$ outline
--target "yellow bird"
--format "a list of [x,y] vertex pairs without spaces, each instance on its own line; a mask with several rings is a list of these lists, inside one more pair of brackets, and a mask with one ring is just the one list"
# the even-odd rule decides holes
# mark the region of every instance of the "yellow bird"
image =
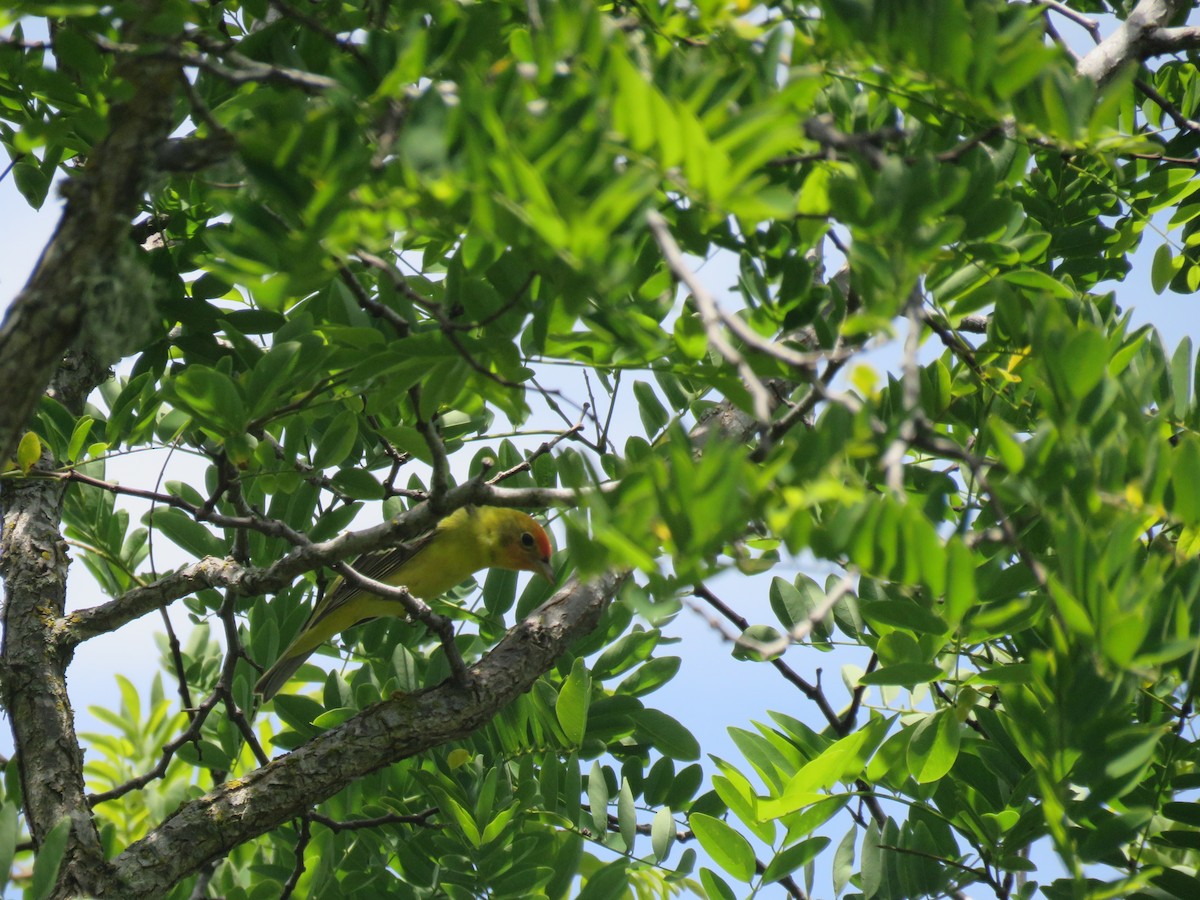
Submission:
[[[405,587],[413,596],[427,600],[438,597],[481,569],[493,567],[538,573],[554,582],[554,572],[550,561],[551,545],[545,530],[531,517],[520,511],[494,507],[464,507],[438,522],[432,530],[398,547],[365,555],[353,562],[353,568],[366,577],[392,585]],[[301,631],[256,685],[255,690],[265,701],[274,696],[318,646],[349,627],[371,618],[405,614],[398,601],[381,598],[338,579],[324,598],[317,604]]]

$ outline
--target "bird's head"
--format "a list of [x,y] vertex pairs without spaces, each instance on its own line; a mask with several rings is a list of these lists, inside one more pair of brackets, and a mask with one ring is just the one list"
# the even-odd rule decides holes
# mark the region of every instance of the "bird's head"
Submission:
[[493,548],[493,565],[517,571],[530,571],[540,574],[552,582],[556,579],[550,559],[552,548],[548,535],[541,525],[528,515],[520,511],[508,509],[495,509],[496,519],[494,526],[496,538]]

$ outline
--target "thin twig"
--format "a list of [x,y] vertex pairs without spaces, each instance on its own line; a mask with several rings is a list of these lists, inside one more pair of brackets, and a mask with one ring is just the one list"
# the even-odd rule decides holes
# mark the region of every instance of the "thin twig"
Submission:
[[739,351],[726,338],[720,313],[715,300],[686,264],[681,251],[671,235],[665,219],[657,211],[651,210],[647,213],[647,222],[672,272],[690,290],[695,301],[710,344],[727,362],[735,367],[752,396],[755,416],[764,427],[771,420],[771,395],[763,383]]
[[1191,168],[1200,168],[1200,157],[1177,157],[1160,154],[1155,154],[1132,152],[1123,152],[1120,155],[1125,157],[1159,162],[1170,165],[1176,165]]
[[[565,412],[556,400],[556,397],[584,412],[585,408],[566,397],[559,391],[547,388],[540,384],[536,376],[530,376],[530,383],[543,399],[549,409],[557,415],[568,428],[574,427],[574,422]],[[603,452],[601,445],[594,445],[580,434],[577,439],[599,454]]]
[[441,829],[441,825],[428,821],[440,811],[437,807],[432,807],[415,814],[387,814],[367,819],[345,820],[338,820],[316,812],[310,813],[307,818],[336,832],[360,830],[391,825],[403,824],[430,829]]
[[341,38],[331,30],[320,20],[282,0],[269,0],[269,4],[281,13],[283,17],[291,19],[303,25],[320,36],[337,49],[344,51],[370,71],[374,72],[374,67],[363,53],[359,46],[352,41]]
[[1161,94],[1148,82],[1140,78],[1134,78],[1134,84],[1144,95],[1158,106],[1175,124],[1181,130],[1186,130],[1194,132],[1200,132],[1200,122],[1186,117],[1180,109]]
[[582,432],[584,419],[589,408],[585,404],[584,411],[584,418],[571,427],[538,446],[525,460],[487,479],[487,484],[497,484],[523,471],[530,470],[534,461],[539,457],[548,453],[559,443],[565,439],[575,436]]
[[407,337],[411,331],[410,323],[399,313],[377,299],[371,296],[358,279],[346,266],[342,264],[339,268],[340,277],[350,290],[359,306],[370,314],[387,322],[394,328],[400,337]]
[[[411,454],[401,451],[382,435],[382,425],[378,418],[369,414],[366,416],[368,424],[375,430],[375,435],[382,447],[385,455],[392,461],[389,472],[383,482],[386,497],[398,495],[411,496],[412,492],[405,489],[396,489],[395,482],[399,475],[401,468],[411,460]],[[419,499],[423,500],[427,498],[427,494],[421,491]]]
[[963,448],[954,442],[922,426],[914,437],[913,445],[940,456],[958,460],[966,465],[992,509],[993,514],[1006,542],[1018,555],[1034,577],[1040,589],[1049,595],[1049,582],[1045,567],[1029,551],[1020,538],[1002,503],[991,488],[987,473],[988,465],[987,461]]
[[739,317],[724,312],[713,297],[686,264],[681,251],[670,232],[665,218],[654,209],[647,213],[648,223],[672,272],[688,287],[696,301],[704,324],[718,329],[722,325],[749,347],[794,368],[809,369],[823,360],[843,357],[847,351],[839,350],[796,351],[779,342],[763,338]]
[[896,497],[904,498],[904,473],[903,462],[915,433],[917,420],[920,416],[920,369],[918,356],[920,344],[920,294],[915,289],[907,302],[906,316],[908,327],[902,359],[901,394],[901,420],[896,436],[881,457],[880,464],[884,471],[886,486]]
[[208,716],[218,703],[220,695],[214,691],[195,711],[189,726],[174,739],[163,746],[158,763],[151,769],[110,790],[89,795],[87,799],[90,807],[119,798],[132,791],[140,789],[151,782],[164,776],[171,761],[178,750],[185,745],[198,739],[203,725]]
[[[868,686],[859,682],[852,692],[850,705],[840,718],[837,730],[840,735],[845,736],[852,731],[856,723],[856,719]],[[873,672],[878,664],[878,655],[872,652],[863,675]]]
[[287,900],[292,896],[305,869],[305,852],[311,838],[311,825],[308,817],[302,817],[300,821],[298,838],[294,853],[295,863],[291,872],[280,893],[280,900]]
[[36,473],[38,477],[45,477],[92,486],[118,495],[134,497],[178,509],[190,515],[198,522],[207,522],[226,529],[248,528],[275,537],[283,536],[283,529],[287,529],[281,522],[263,517],[251,518],[225,515],[198,506],[174,495],[130,487],[92,477],[73,468],[64,471]]
[[1099,22],[1084,15],[1057,0],[1035,0],[1038,4],[1056,12],[1082,28],[1088,33],[1095,43],[1099,44],[1102,36]]
[[1004,132],[1004,125],[996,124],[967,139],[954,147],[936,154],[934,158],[939,162],[948,163],[955,163],[970,150],[979,145]]
[[[145,46],[112,40],[101,35],[92,34],[88,37],[101,51],[118,55],[138,55],[143,59],[169,60],[208,72],[233,84],[266,83],[294,87],[310,93],[320,93],[339,87],[336,79],[289,67],[265,64],[240,54],[229,45],[209,39],[193,30],[185,36],[198,46],[202,52],[194,52],[172,45],[149,49]],[[209,53],[225,57],[220,63],[209,57]]]
[[191,717],[192,713],[192,701],[190,695],[190,689],[186,675],[186,668],[183,661],[181,644],[175,631],[166,606],[160,606],[160,612],[168,640],[168,645],[177,680],[182,709]]
[[436,513],[442,513],[441,504],[449,485],[449,463],[445,444],[434,420],[436,414],[428,419],[421,413],[421,401],[422,393],[419,385],[414,385],[409,392],[417,427],[423,438],[429,451],[431,470],[429,500]]
[[0,47],[12,49],[17,49],[29,51],[40,51],[50,49],[50,44],[43,41],[32,41],[16,38],[11,35],[0,35]]
[[212,137],[224,136],[230,137],[229,132],[215,117],[197,90],[192,80],[188,78],[184,72],[180,71],[178,79],[194,118],[206,125]]
[[610,429],[617,404],[617,394],[621,385],[621,377],[622,373],[619,369],[613,376],[613,389],[610,398],[610,404],[608,412],[605,419],[604,425],[597,442],[601,452],[610,445],[609,435]]
[[[816,703],[822,714],[831,725],[836,725],[840,719],[820,688],[810,683],[779,658],[768,659],[770,663],[785,679],[796,687],[810,700]],[[743,634],[752,624],[726,604],[702,583],[694,586],[693,593],[700,598],[738,628]],[[750,646],[743,636],[732,636],[726,633],[715,620],[709,619],[709,624],[727,641],[742,646]],[[703,615],[702,609],[694,608],[699,613]]]
[[798,424],[805,422],[808,416],[820,401],[827,399],[830,393],[829,386],[848,358],[848,356],[829,361],[821,377],[810,380],[810,392],[801,400],[793,405],[774,422],[751,456],[752,461],[760,462],[765,459],[773,446],[789,431]]
[[[218,615],[224,626],[226,653],[215,691],[221,694],[228,718],[238,729],[260,765],[265,766],[270,760],[233,695],[233,686],[237,663],[242,658],[249,658],[242,645],[235,616],[239,594],[228,588]],[[229,486],[227,492],[234,505],[245,517],[252,518],[256,516],[256,512],[245,499],[235,470],[223,454],[218,463],[219,470]],[[235,531],[232,550],[234,558],[245,566],[250,563],[249,532],[246,528]]]
[[458,648],[451,620],[435,612],[427,603],[411,594],[406,588],[390,585],[365,576],[346,563],[340,563],[335,568],[347,583],[381,598],[399,603],[407,614],[424,625],[441,640],[453,678],[460,685],[466,685],[470,679],[469,671]]
[[[392,264],[378,256],[361,251],[357,255],[362,262],[387,274],[396,290],[438,322],[439,329],[469,367],[479,374],[506,388],[516,390],[525,390],[523,385],[506,379],[478,361],[464,345],[456,332],[464,329],[460,323],[454,323],[449,320],[439,305],[411,287],[403,274]],[[477,327],[474,323],[469,328]]]

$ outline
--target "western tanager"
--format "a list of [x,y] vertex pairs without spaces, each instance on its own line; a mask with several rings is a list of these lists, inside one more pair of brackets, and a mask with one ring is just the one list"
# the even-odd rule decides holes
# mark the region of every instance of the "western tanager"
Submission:
[[[427,600],[438,597],[480,569],[492,567],[538,572],[553,582],[555,576],[550,562],[551,546],[545,530],[527,514],[511,509],[492,507],[465,507],[442,519],[432,530],[405,544],[359,557],[351,566],[362,575],[391,585],[404,586],[413,596]],[[320,644],[353,625],[369,618],[404,614],[400,603],[370,594],[337,579],[323,599],[318,602],[301,631],[258,682],[254,690],[266,700],[271,698]]]

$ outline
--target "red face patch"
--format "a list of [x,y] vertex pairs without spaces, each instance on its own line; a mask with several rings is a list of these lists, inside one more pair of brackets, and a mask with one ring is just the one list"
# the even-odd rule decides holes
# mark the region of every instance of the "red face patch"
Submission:
[[552,548],[548,536],[545,531],[541,526],[535,524],[535,528],[533,535],[541,559],[548,560],[552,553]]

